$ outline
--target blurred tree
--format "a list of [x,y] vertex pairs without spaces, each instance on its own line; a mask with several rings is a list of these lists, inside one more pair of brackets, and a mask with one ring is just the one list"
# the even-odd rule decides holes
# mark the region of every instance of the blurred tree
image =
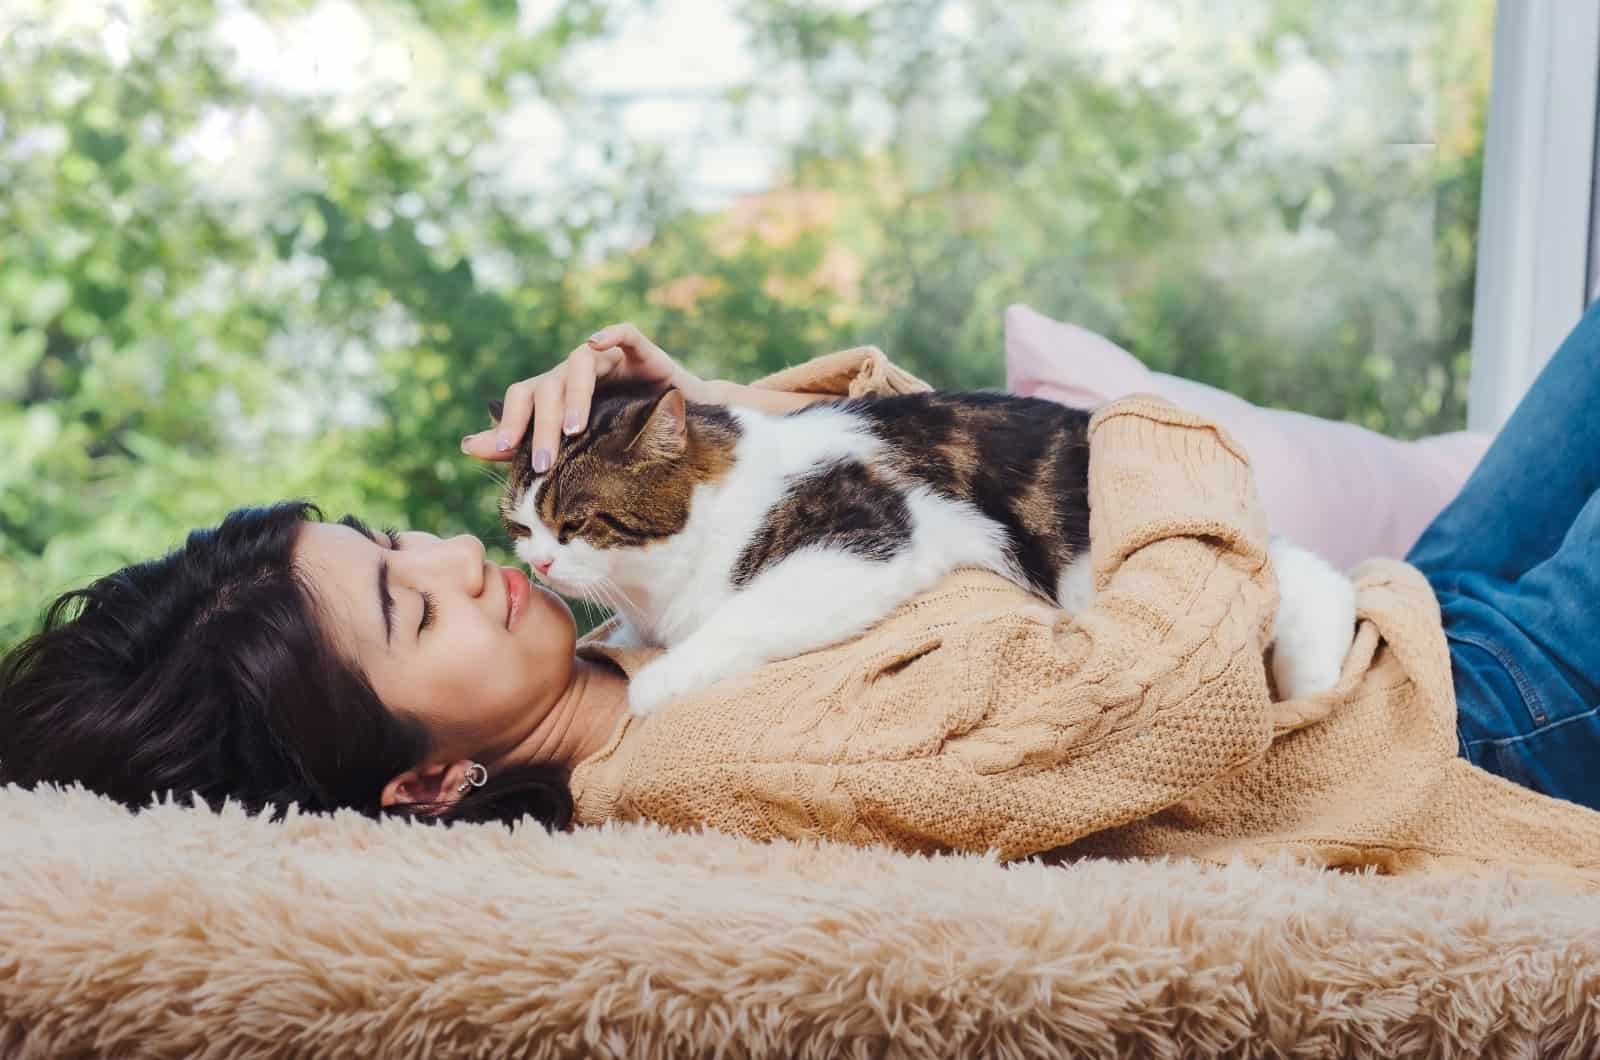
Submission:
[[554,363],[599,324],[631,317],[701,374],[749,378],[830,348],[870,341],[943,386],[1002,383],[1001,308],[1016,300],[1108,333],[1153,364],[1269,402],[1411,435],[1462,424],[1492,0],[1389,0],[1339,12],[1292,0],[1162,0],[1134,5],[1087,0],[902,0],[865,6],[743,0],[757,75],[706,106],[752,136],[798,97],[808,113],[775,189],[708,212],[689,207],[680,146],[636,138],[593,95],[605,80],[587,51],[648,3],[511,4],[505,0],[180,0],[102,5],[16,0],[0,19],[0,493],[0,646],[22,634],[49,596],[120,564],[154,554],[237,505],[300,495],[381,522],[481,535],[500,553],[491,482],[456,451],[460,435],[485,426],[484,399]]
[[339,438],[288,437],[278,428],[280,372],[259,354],[293,318],[293,308],[278,299],[273,247],[207,202],[170,146],[211,107],[236,102],[238,94],[201,38],[208,21],[194,5],[176,5],[133,50],[114,63],[96,38],[15,17],[0,39],[0,260],[0,524],[0,643],[20,631],[48,593],[175,543],[183,528],[211,522],[236,503],[313,490],[335,504],[357,496],[323,472]]

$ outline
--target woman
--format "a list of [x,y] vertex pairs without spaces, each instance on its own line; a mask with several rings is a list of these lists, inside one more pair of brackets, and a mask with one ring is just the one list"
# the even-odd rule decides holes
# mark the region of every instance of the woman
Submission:
[[[1159,402],[1128,398],[1098,413],[1091,434],[1096,598],[1075,620],[987,573],[962,570],[858,639],[725,681],[644,720],[625,713],[625,682],[649,653],[575,641],[572,617],[559,598],[486,561],[476,539],[372,531],[351,518],[330,525],[299,504],[235,513],[167,558],[128,568],[55,602],[42,631],[0,665],[0,781],[77,781],[136,807],[163,789],[260,806],[398,813],[435,821],[536,818],[551,827],[632,817],[767,836],[820,837],[920,850],[995,849],[1004,857],[1056,854],[1260,856],[1287,849],[1325,861],[1395,870],[1432,863],[1509,864],[1600,884],[1600,813],[1589,760],[1600,743],[1593,707],[1600,654],[1583,639],[1573,607],[1592,607],[1600,522],[1600,452],[1585,414],[1600,391],[1600,311],[1592,311],[1558,353],[1461,495],[1429,531],[1413,556],[1428,577],[1399,562],[1372,563],[1360,577],[1361,624],[1338,687],[1309,701],[1273,702],[1262,659],[1276,598],[1247,461],[1213,425]],[[872,351],[835,354],[750,387],[697,381],[629,325],[603,329],[552,372],[509,388],[499,429],[462,440],[469,455],[506,458],[531,422],[536,467],[547,463],[561,436],[583,430],[596,380],[673,383],[697,399],[781,410],[833,395],[920,387]],[[1515,776],[1519,788],[1471,764]]]

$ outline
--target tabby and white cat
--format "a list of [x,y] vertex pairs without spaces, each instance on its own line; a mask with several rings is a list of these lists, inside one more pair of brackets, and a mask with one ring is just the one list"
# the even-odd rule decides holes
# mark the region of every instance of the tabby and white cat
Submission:
[[[515,457],[500,511],[520,557],[557,591],[615,607],[626,627],[612,636],[667,649],[630,682],[629,707],[638,716],[725,676],[850,638],[960,565],[987,568],[1074,613],[1090,602],[1087,413],[1040,399],[985,393],[933,393],[823,402],[783,415],[688,403],[678,390],[655,395],[615,391],[595,402],[587,431],[564,440],[548,473],[533,474],[527,437]],[[1271,551],[1281,590],[1272,666],[1280,694],[1293,698],[1330,687],[1336,680],[1355,627],[1354,590],[1347,578],[1303,549],[1275,540]]]

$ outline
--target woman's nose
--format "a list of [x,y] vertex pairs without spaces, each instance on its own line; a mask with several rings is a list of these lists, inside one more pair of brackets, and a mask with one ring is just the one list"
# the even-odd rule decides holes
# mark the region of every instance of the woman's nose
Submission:
[[425,579],[446,578],[464,587],[470,595],[478,595],[484,587],[485,549],[482,543],[472,535],[463,534],[446,540],[436,540],[428,544],[402,551],[399,556],[411,559],[413,576]]

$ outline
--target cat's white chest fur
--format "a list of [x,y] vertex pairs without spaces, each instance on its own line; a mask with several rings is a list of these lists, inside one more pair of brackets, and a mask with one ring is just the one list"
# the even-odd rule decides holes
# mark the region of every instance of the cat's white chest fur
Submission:
[[[790,477],[839,459],[870,460],[880,443],[847,413],[822,408],[803,417],[777,418],[735,410],[741,431],[732,468],[723,479],[695,487],[689,517],[682,530],[667,541],[637,550],[589,550],[588,561],[602,566],[639,607],[622,609],[644,642],[674,649],[707,624],[738,594],[748,593],[754,586],[735,591],[730,574],[772,508],[784,498]],[[720,653],[709,649],[710,656],[732,652],[731,644]]]

